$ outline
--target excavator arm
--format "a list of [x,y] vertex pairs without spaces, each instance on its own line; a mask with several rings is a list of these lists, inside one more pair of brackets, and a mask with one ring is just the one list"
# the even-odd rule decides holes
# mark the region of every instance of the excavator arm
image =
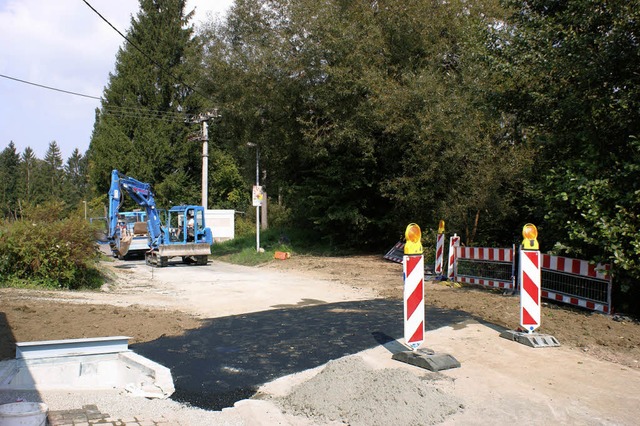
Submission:
[[126,191],[133,201],[145,209],[147,216],[147,225],[150,242],[150,247],[156,248],[161,244],[163,235],[162,234],[161,223],[150,184],[141,182],[133,178],[123,175],[117,170],[113,170],[111,177],[111,184],[109,192],[109,239],[119,238],[118,219],[119,210],[122,203],[122,192]]

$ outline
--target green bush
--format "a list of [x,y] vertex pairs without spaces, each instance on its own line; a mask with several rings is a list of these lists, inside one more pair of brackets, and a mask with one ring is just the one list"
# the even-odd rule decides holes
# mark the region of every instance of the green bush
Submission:
[[88,287],[96,287],[101,284],[100,275],[96,268],[96,262],[99,256],[94,238],[94,230],[89,223],[79,218],[59,219],[55,206],[51,207],[47,215],[47,207],[42,208],[29,217],[22,220],[0,224],[0,278],[0,284],[33,284],[50,288],[74,289]]

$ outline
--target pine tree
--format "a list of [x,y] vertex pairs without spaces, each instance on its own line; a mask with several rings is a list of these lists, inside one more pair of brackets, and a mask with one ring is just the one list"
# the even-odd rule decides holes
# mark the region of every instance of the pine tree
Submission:
[[59,197],[62,195],[63,181],[64,172],[63,165],[63,160],[60,149],[56,141],[51,141],[45,155],[43,165],[43,170],[45,178],[43,190],[49,195],[48,199]]
[[87,176],[87,162],[85,158],[76,147],[68,159],[64,169],[65,173],[64,186],[64,200],[71,206],[76,206],[87,194],[88,187]]
[[22,203],[32,203],[36,201],[35,192],[35,182],[40,160],[36,156],[32,148],[27,146],[21,156],[20,173],[20,177],[19,198]]
[[15,144],[11,141],[7,147],[0,154],[0,204],[1,214],[5,217],[15,217],[16,213],[18,196],[18,171],[20,163],[20,157],[16,150]]
[[90,147],[87,153],[90,163],[90,181],[99,193],[106,193],[109,186],[109,177],[112,169],[117,169],[139,180],[151,183],[155,188],[162,188],[162,182],[178,171],[186,173],[188,184],[197,185],[200,180],[199,148],[197,144],[187,142],[188,133],[193,130],[185,121],[185,114],[199,112],[203,99],[194,93],[194,74],[198,68],[198,45],[189,22],[193,12],[185,14],[185,0],[140,0],[140,10],[136,18],[132,19],[127,38],[132,42],[124,45],[117,54],[115,69],[104,92],[102,105],[96,116]]

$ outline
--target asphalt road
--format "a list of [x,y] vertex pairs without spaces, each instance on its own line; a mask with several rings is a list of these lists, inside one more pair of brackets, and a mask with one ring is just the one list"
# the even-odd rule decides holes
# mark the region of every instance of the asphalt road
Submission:
[[[239,400],[253,396],[260,385],[278,378],[320,366],[330,361],[400,339],[403,332],[402,316],[403,308],[401,301],[376,299],[362,301],[326,303],[310,300],[303,301],[311,306],[282,308],[210,319],[201,327],[178,337],[164,337],[153,342],[131,345],[134,351],[171,369],[176,389],[173,399],[206,409],[220,410],[231,406]],[[427,313],[430,320],[427,325],[428,330],[456,324],[469,319],[467,314],[430,308]]]

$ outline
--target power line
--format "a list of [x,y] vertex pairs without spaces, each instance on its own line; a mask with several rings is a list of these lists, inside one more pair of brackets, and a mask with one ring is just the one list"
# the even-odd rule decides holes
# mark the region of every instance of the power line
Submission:
[[103,104],[103,114],[112,115],[119,117],[139,118],[143,119],[154,120],[169,122],[190,122],[194,116],[194,114],[189,114],[177,112],[150,110],[129,107],[125,107],[107,104]]
[[[119,116],[138,117],[145,119],[153,119],[173,122],[177,121],[190,122],[196,115],[177,112],[165,111],[119,106],[104,103],[103,106],[105,113]],[[36,83],[2,74],[0,74],[0,77],[26,84],[71,95],[83,97],[98,100],[102,98],[57,88]]]
[[[107,103],[103,103],[103,107],[104,113],[121,117],[126,117],[173,122],[179,121],[184,122],[191,122],[196,115],[177,112],[153,110],[149,109],[144,109],[133,107],[128,107],[112,105]],[[2,74],[0,74],[0,77],[37,87],[55,91],[62,93],[98,100],[102,98],[57,88],[36,83]]]
[[71,91],[60,89],[36,83],[31,82],[13,77],[2,74],[0,74],[0,78],[1,77],[34,86],[64,93],[82,97],[99,100],[102,98],[89,95],[79,93]]
[[126,36],[120,31],[103,16],[86,0],[82,0],[85,4],[113,29],[125,40],[151,62],[155,65],[161,70],[164,71],[176,81],[200,96],[206,100],[210,99],[189,85],[185,83],[179,78],[175,76],[172,72],[164,67],[134,43]]

